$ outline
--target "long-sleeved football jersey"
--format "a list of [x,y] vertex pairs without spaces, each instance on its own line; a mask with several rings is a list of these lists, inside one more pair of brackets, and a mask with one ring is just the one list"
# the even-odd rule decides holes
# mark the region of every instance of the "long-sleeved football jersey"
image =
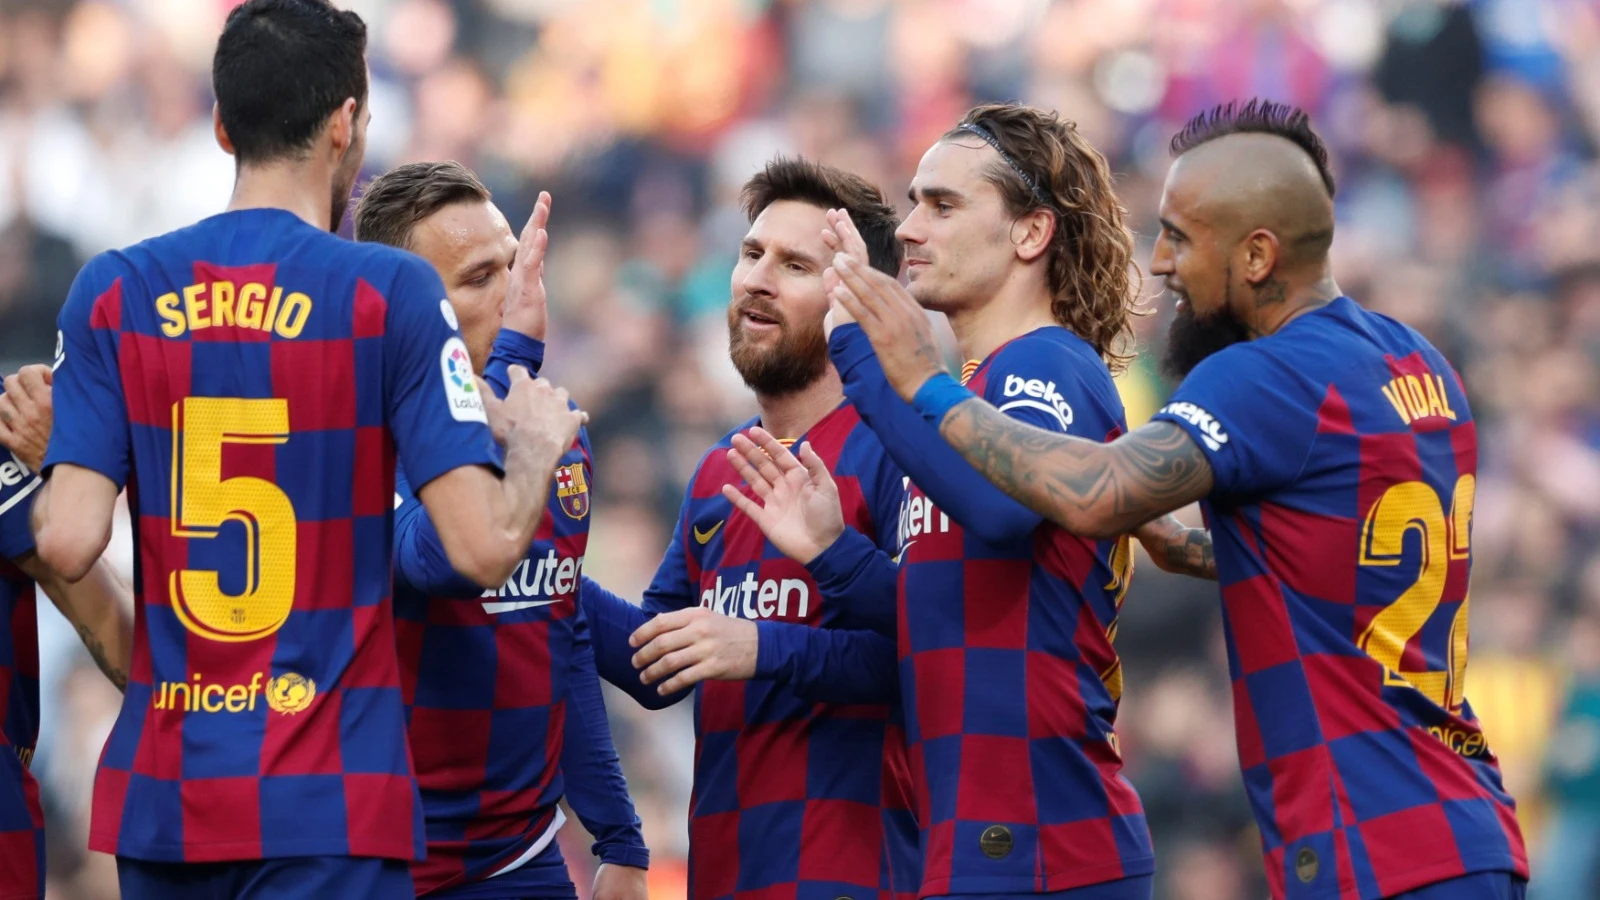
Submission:
[[63,351],[54,379],[55,421],[45,467],[66,463],[97,471],[127,490],[134,526],[136,616],[129,685],[95,777],[90,849],[153,862],[206,862],[323,855],[415,859],[423,853],[421,810],[407,746],[391,604],[392,503],[396,455],[416,487],[460,466],[499,465],[467,356],[437,272],[422,258],[387,246],[351,243],[275,208],[222,213],[187,228],[92,259],[78,275],[60,317]]
[[[749,491],[726,458],[732,431],[697,466],[666,555],[639,609],[586,581],[582,601],[594,626],[600,673],[651,707],[672,701],[639,682],[626,637],[652,614],[697,606],[756,621],[760,630],[759,678],[748,682],[709,681],[695,688],[697,744],[690,814],[690,897],[694,900],[722,900],[739,896],[905,897],[915,890],[918,859],[890,638],[871,631],[841,603],[825,600],[807,569],[783,556],[720,492],[728,484]],[[889,544],[903,486],[901,476],[851,408],[842,404],[796,440],[809,441],[838,481],[846,523]]]
[[1202,505],[1213,536],[1224,614],[1240,761],[1247,793],[1260,830],[1273,897],[1377,900],[1471,873],[1502,871],[1529,875],[1523,839],[1496,761],[1465,696],[1472,515],[1478,454],[1475,424],[1457,375],[1442,355],[1414,330],[1341,298],[1293,320],[1274,334],[1224,349],[1195,367],[1155,419],[1180,426],[1210,460],[1215,487]]
[[[897,621],[901,679],[923,852],[921,895],[1045,893],[1151,874],[1155,861],[1140,799],[1124,777],[1114,729],[1122,675],[1113,644],[1117,614],[1132,571],[1127,539],[1091,541],[1069,535],[998,491],[943,441],[935,428],[895,395],[859,325],[835,328],[829,347],[848,396],[908,478],[899,517]],[[968,386],[1009,415],[1047,429],[1105,441],[1126,430],[1122,406],[1106,367],[1088,344],[1061,327],[1046,327],[1014,339],[964,371]],[[844,583],[881,611],[886,559],[877,566],[860,566],[853,578],[827,571],[820,578],[831,590]],[[862,555],[836,551],[832,558],[858,560]]]

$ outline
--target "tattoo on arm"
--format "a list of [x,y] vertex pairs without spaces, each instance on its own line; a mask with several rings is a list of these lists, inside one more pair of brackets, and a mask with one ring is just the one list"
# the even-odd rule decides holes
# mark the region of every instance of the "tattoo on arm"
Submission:
[[1179,426],[1166,422],[1151,423],[1107,444],[1052,433],[1013,419],[977,398],[954,407],[940,426],[943,436],[978,470],[1003,491],[1075,534],[1093,537],[1113,537],[1206,496],[1214,484],[1211,468],[1202,451]]
[[110,662],[106,649],[100,639],[87,625],[77,624],[77,630],[81,640],[101,671],[124,694],[128,683],[128,675]]

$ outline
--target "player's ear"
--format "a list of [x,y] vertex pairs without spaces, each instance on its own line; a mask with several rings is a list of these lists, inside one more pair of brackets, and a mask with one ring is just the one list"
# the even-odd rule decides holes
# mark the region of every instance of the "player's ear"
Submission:
[[213,126],[215,138],[219,146],[229,155],[235,155],[235,149],[231,140],[221,119],[219,105],[213,104]]
[[1055,230],[1058,225],[1057,218],[1051,210],[1037,209],[1013,221],[1010,235],[1019,257],[1027,263],[1036,259],[1047,251]]
[[331,151],[336,158],[341,158],[353,143],[355,139],[355,128],[359,105],[354,98],[346,98],[342,104],[331,114],[326,128],[331,145]]
[[1280,246],[1277,236],[1267,229],[1257,229],[1246,236],[1243,246],[1244,259],[1243,272],[1244,280],[1253,285],[1259,284],[1272,275],[1280,258]]

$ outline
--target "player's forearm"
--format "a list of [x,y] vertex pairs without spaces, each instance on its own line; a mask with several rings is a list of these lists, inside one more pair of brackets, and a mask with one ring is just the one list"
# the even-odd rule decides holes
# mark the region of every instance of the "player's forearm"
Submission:
[[1216,581],[1215,555],[1210,534],[1205,528],[1188,528],[1169,514],[1140,527],[1135,533],[1156,566],[1167,572]]
[[112,532],[112,514],[118,490],[112,482],[95,472],[64,464],[55,467],[52,478],[37,492],[31,519],[38,556],[47,567],[67,582],[76,582],[86,577],[109,544]]
[[897,646],[894,640],[870,631],[825,629],[795,623],[764,621],[758,623],[757,677],[786,683],[805,701],[837,704],[892,703],[899,698]]
[[853,529],[847,528],[834,543],[805,566],[825,599],[836,604],[853,620],[852,624],[875,631],[892,639],[897,635],[896,614],[898,567],[872,541]]
[[594,654],[587,638],[573,646],[569,662],[567,715],[568,721],[561,757],[567,800],[587,831],[596,838],[592,852],[606,863],[647,868],[650,856],[643,840],[641,822],[634,809],[610,729],[596,668]]
[[1139,525],[1203,498],[1211,489],[1213,472],[1185,432],[1169,423],[1153,422],[1107,445],[1049,432],[1010,418],[976,396],[951,408],[941,422],[940,434],[994,485],[1076,535],[1105,539],[1131,531]]
[[589,626],[596,670],[599,676],[626,693],[646,709],[664,709],[689,695],[689,689],[662,696],[654,685],[645,684],[640,677],[640,672],[632,663],[635,650],[629,643],[629,637],[651,618],[651,614],[585,576],[580,584],[579,601]]
[[1028,537],[1039,525],[1042,516],[984,480],[939,438],[939,431],[896,394],[859,326],[843,326],[830,343],[830,352],[843,380],[845,393],[895,463],[941,511],[949,516],[984,543],[1003,544]]
[[119,690],[126,691],[131,661],[133,622],[133,602],[131,591],[103,559],[96,562],[85,577],[74,583],[69,583],[52,571],[34,554],[15,561],[25,573],[34,580],[78,633],[84,645],[100,669]]

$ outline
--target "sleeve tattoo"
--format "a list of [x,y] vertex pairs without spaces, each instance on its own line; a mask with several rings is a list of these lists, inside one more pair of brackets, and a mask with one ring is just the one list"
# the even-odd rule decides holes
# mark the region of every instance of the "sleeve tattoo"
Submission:
[[1209,580],[1216,580],[1215,559],[1211,536],[1205,528],[1188,528],[1173,516],[1167,515],[1140,527],[1136,533],[1156,567],[1168,572]]
[[1201,449],[1179,426],[1166,422],[1152,422],[1108,444],[1056,434],[1016,421],[976,397],[953,408],[941,424],[941,434],[978,470],[1002,490],[1074,534],[1099,538],[1116,536],[1205,497],[1213,485],[1213,472]]

